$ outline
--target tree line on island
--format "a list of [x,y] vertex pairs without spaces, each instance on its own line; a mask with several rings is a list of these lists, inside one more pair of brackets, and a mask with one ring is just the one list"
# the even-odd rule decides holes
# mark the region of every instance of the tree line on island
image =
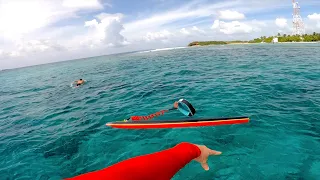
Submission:
[[241,43],[272,43],[274,38],[278,38],[278,42],[315,42],[320,41],[320,33],[313,32],[315,33],[311,34],[297,35],[289,35],[283,34],[282,36],[279,32],[277,36],[273,36],[265,37],[267,36],[262,36],[259,38],[254,39],[249,41],[239,41],[241,40],[233,41],[196,41],[189,43],[188,47],[189,46],[197,46],[216,45],[234,44]]

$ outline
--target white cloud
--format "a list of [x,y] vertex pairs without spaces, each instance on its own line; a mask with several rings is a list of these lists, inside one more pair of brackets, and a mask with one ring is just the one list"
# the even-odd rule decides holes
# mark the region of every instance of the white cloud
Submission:
[[[173,43],[181,41],[189,41],[189,38],[195,38],[196,35],[197,37],[197,38],[206,36],[205,31],[201,29],[196,26],[193,26],[193,27],[177,29],[171,29],[169,30],[167,29],[160,31],[147,32],[146,34],[142,36],[142,40],[146,41],[147,42],[154,42],[158,41],[159,42],[163,42],[167,43],[169,42]],[[139,41],[138,39],[137,42]]]
[[66,49],[60,45],[59,44],[59,43],[54,42],[50,40],[30,40],[32,41],[22,42],[17,45],[17,50],[22,53],[34,53],[48,51],[52,50],[55,51],[61,51]]
[[217,20],[215,20],[214,23],[211,28],[215,30],[217,30],[223,33],[228,35],[233,34],[249,33],[254,31],[254,28],[248,24],[237,21],[226,22]]
[[206,33],[205,32],[204,30],[200,29],[196,26],[193,26],[191,30],[197,32],[198,32],[202,34]]
[[163,41],[164,40],[168,40],[172,35],[173,37],[173,33],[172,33],[167,30],[161,30],[163,31],[153,32],[148,32],[143,38],[144,40],[148,42],[151,41],[159,40]]
[[[82,41],[83,46],[84,45],[88,45],[92,47],[95,46],[103,45],[114,46],[119,46],[128,44],[123,35],[121,35],[121,31],[123,30],[123,26],[122,22],[123,14],[119,13],[113,14],[100,13],[102,14],[96,15],[97,19],[94,19],[90,21],[86,21],[84,26],[89,28],[89,33],[87,36],[86,40]],[[96,21],[98,19],[100,22]]]
[[93,25],[93,27],[98,25],[99,24],[97,20],[95,19],[94,19],[90,21],[86,21],[84,26],[87,27],[92,27]]
[[48,39],[46,40],[38,40],[22,41],[18,42],[15,46],[16,47],[15,50],[11,51],[2,51],[1,55],[7,57],[14,57],[25,56],[41,52],[57,52],[66,50],[66,48],[62,46],[58,43]]
[[220,27],[220,21],[219,20],[215,20],[211,28],[212,29],[216,29]]
[[[253,15],[265,12],[272,8],[276,9],[287,8],[288,3],[274,0],[267,1],[239,0],[216,1],[198,0],[193,0],[172,9],[161,9],[165,6],[157,7],[157,14],[131,11],[140,15],[124,19],[122,14],[102,14],[92,17],[95,12],[101,12],[101,8],[109,6],[110,0],[53,0],[0,0],[0,56],[15,57],[17,61],[9,61],[20,65],[24,63],[40,63],[59,60],[58,56],[62,59],[74,59],[83,56],[113,53],[128,50],[132,51],[140,48],[160,48],[164,46],[186,45],[189,41],[213,39],[226,40],[238,39],[249,40],[263,35],[267,36],[276,34],[279,29],[274,19],[268,20],[243,20],[247,14]],[[305,22],[308,32],[317,32],[320,27],[320,23],[317,19],[319,14],[314,13],[309,15]],[[215,17],[219,19],[214,22],[210,30],[208,25],[214,12],[218,12]],[[290,33],[289,27],[280,29],[282,33]],[[109,46],[120,46],[128,44],[127,40],[132,44],[121,48],[114,48]],[[312,0],[303,4],[320,3]],[[84,22],[83,18],[89,17],[88,21]],[[161,42],[170,42],[165,45]],[[4,65],[0,61],[0,66]]]
[[278,27],[283,28],[288,26],[287,21],[287,19],[283,18],[277,18],[275,21],[275,23]]
[[314,13],[313,14],[306,16],[311,20],[319,20],[320,22],[320,14]]
[[[83,38],[85,28],[74,28],[66,26],[62,27],[52,27],[50,25],[63,19],[75,18],[79,10],[89,9],[94,9],[101,5],[98,1],[92,1],[90,0],[85,2],[77,1],[78,5],[72,6],[73,1],[67,0],[68,1],[58,0],[54,1],[40,0],[2,0],[0,3],[0,39],[4,41],[4,43],[0,48],[3,48],[2,56],[11,57],[23,56],[28,57],[28,54],[33,54],[47,52],[64,50],[79,45],[80,39],[82,40]],[[82,33],[82,38],[77,39],[76,43],[71,44],[73,36]],[[51,40],[43,40],[46,39],[59,39],[60,46],[57,41],[53,43]],[[68,32],[68,29],[73,29],[72,33]],[[69,47],[66,47],[65,47],[66,43]]]
[[267,23],[263,21],[253,20],[250,22],[254,25],[265,27],[267,27]]
[[218,16],[219,19],[226,20],[238,20],[245,19],[245,15],[236,11],[228,10],[222,10],[224,11],[219,11]]
[[239,4],[239,2],[229,1],[225,2],[210,4],[199,4],[199,1],[192,1],[192,2],[180,7],[180,8],[170,11],[166,11],[165,13],[161,13],[150,16],[146,18],[133,21],[129,23],[124,24],[125,30],[124,34],[125,33],[129,35],[133,35],[135,36],[137,32],[145,33],[146,32],[141,32],[142,29],[148,32],[149,31],[154,31],[162,26],[175,21],[185,19],[194,19],[204,17],[210,17],[214,11],[220,8],[225,8],[233,6]]
[[7,56],[12,57],[17,57],[21,56],[21,52],[15,51],[11,51],[13,52],[9,52],[5,55]]
[[[231,19],[236,18],[245,18],[244,14],[248,13],[253,14],[258,14],[262,12],[267,12],[271,9],[279,9],[288,7],[288,3],[280,1],[274,0],[265,1],[241,0],[235,0],[221,1],[217,3],[216,1],[196,0],[192,0],[192,1],[172,10],[160,11],[160,13],[152,14],[140,14],[139,17],[144,17],[124,24],[125,29],[123,33],[128,39],[135,39],[136,36],[141,37],[147,32],[151,32],[156,31],[160,28],[165,28],[169,29],[170,24],[172,25],[171,29],[175,29],[173,23],[177,21],[181,21],[185,20],[189,21],[197,21],[201,18],[210,17],[215,13],[213,12],[218,12],[221,10],[228,10],[223,14],[227,14],[230,12],[233,16],[229,17],[229,16],[223,18]],[[309,1],[304,4],[311,4],[316,3],[315,1],[311,2]],[[186,25],[182,25],[182,27],[186,27]]]
[[185,35],[189,35],[191,33],[188,31],[184,28],[183,27],[180,31],[180,33],[181,33]]
[[66,48],[50,40],[32,40],[28,41],[22,41],[16,44],[16,49],[9,51],[0,50],[0,59],[3,58],[10,58],[24,57],[28,57],[31,55],[33,55],[38,54],[42,52],[51,53],[61,52],[66,50]]
[[197,31],[199,31],[199,28],[195,26],[194,27],[193,25],[192,30]]
[[6,1],[8,2],[0,1],[0,31],[2,34],[6,34],[10,35],[16,33],[27,33],[35,29],[43,27],[50,23],[53,19],[54,14],[52,8],[52,3],[48,2],[47,6],[41,1],[30,0],[32,1]]
[[103,7],[101,3],[97,0],[64,0],[62,4],[63,7],[74,8],[84,8],[88,9],[86,8],[99,9],[103,9]]
[[88,9],[92,9],[103,8],[99,1],[95,0],[57,0],[53,1],[43,0],[0,0],[0,35],[8,39],[16,39],[24,36],[35,31],[48,26],[63,19],[65,20],[70,18],[74,18],[78,17],[77,12],[81,10]]
[[112,6],[112,4],[105,2],[104,1],[103,6],[107,6],[111,8]]

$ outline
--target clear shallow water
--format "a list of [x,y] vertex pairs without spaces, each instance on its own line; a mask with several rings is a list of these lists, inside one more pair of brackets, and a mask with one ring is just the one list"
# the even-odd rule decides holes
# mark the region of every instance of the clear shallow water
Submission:
[[[191,48],[165,51],[107,56],[31,67],[0,72],[0,144],[0,179],[61,179],[104,168],[121,160],[171,147],[183,141],[207,145],[211,148],[222,151],[223,155],[209,159],[210,172],[204,172],[200,165],[194,162],[190,163],[175,176],[174,180],[202,179],[318,179],[320,175],[320,67],[319,44],[287,45],[238,45]],[[216,117],[249,116],[251,120],[250,124],[227,126],[165,130],[128,130],[110,129],[104,125],[108,122],[123,119],[131,115],[146,115],[161,109],[170,107],[173,102],[181,97],[191,101],[197,110],[196,117]],[[69,83],[78,78],[86,79],[88,83],[80,88],[71,88]],[[177,111],[161,118],[184,118]]]

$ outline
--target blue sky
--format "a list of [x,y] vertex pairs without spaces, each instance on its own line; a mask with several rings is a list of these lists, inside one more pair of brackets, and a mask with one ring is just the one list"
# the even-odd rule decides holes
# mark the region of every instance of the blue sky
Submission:
[[[196,40],[247,40],[262,36],[274,35],[279,32],[290,34],[292,25],[292,4],[290,0],[270,0],[266,1],[246,0],[226,0],[222,1],[214,0],[50,0],[1,0],[0,5],[0,69],[18,67],[92,56],[130,51],[181,46],[185,46],[190,42]],[[305,0],[300,2],[301,14],[305,24],[307,33],[316,31],[320,33],[320,0]]]

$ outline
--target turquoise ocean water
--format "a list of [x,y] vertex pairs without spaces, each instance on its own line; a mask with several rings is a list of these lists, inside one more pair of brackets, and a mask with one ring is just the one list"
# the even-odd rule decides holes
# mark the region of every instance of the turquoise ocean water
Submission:
[[[210,148],[224,152],[220,157],[210,157],[209,161],[210,171],[205,172],[198,163],[192,162],[176,174],[173,180],[201,179],[238,180],[276,179],[283,180],[292,179],[317,180],[320,176],[320,44],[298,44],[264,45],[233,45],[189,48],[143,53],[136,53],[97,57],[51,64],[42,65],[0,72],[0,179],[8,180],[15,179],[52,180],[65,178],[100,169],[125,159],[171,147],[183,141],[206,145]],[[144,130],[128,130],[112,129],[104,125],[108,122],[121,120],[132,115],[146,115],[165,108],[170,108],[175,100],[185,98],[193,104],[197,111],[196,117],[218,117],[249,116],[251,120],[249,124],[226,126],[180,129]],[[87,80],[87,84],[79,88],[70,88],[70,82],[80,78]],[[178,112],[171,112],[160,119],[185,118]]]

